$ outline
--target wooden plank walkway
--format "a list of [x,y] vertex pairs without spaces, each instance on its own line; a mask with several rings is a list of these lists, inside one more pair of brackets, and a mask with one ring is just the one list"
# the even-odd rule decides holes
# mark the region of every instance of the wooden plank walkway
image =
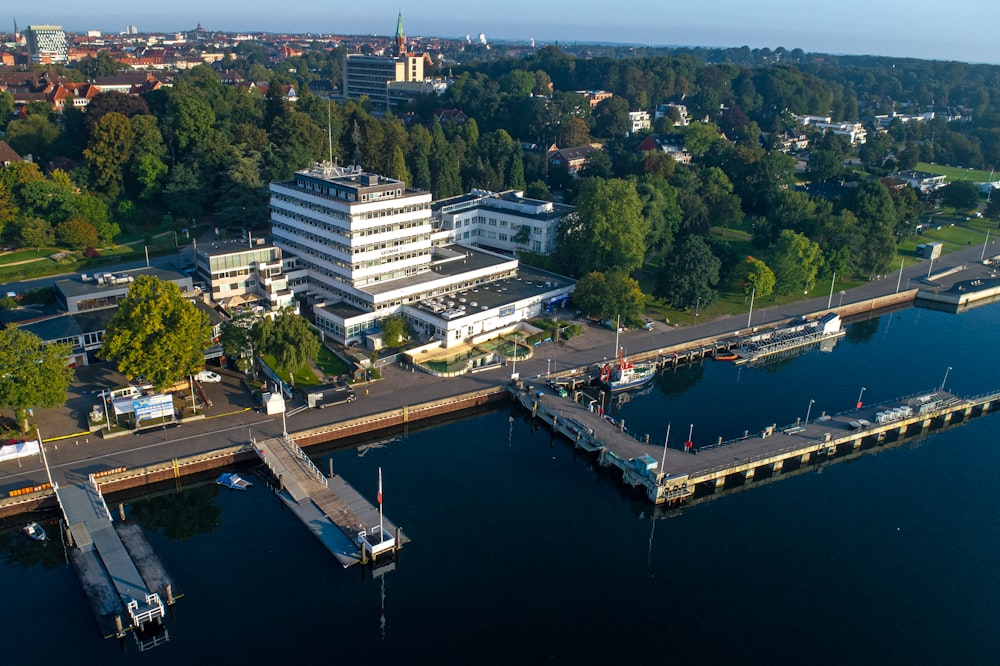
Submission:
[[[280,495],[289,507],[345,567],[362,561],[358,543],[358,535],[379,524],[378,509],[341,478],[326,479],[301,449],[289,438],[273,438],[254,444],[259,454],[275,476],[280,479],[284,492]],[[383,525],[391,534],[397,527],[387,519]],[[401,533],[398,546],[408,541]]]

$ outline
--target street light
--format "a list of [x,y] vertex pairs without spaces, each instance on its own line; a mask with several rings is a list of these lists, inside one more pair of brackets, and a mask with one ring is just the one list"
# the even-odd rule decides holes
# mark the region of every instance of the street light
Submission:
[[701,296],[697,297],[696,308],[695,316],[697,317],[699,316],[700,302],[700,297]]
[[860,392],[859,395],[857,403],[857,409],[861,409],[862,407],[862,398],[863,394],[866,389],[866,387],[862,387]]
[[846,294],[846,290],[842,290],[839,292],[840,296],[839,307],[842,306],[843,302],[844,295]]
[[815,399],[811,399],[808,406],[804,425],[807,425],[809,421],[811,410],[812,405],[815,403]]
[[939,391],[943,391],[948,378],[948,376],[953,367],[949,366],[948,366],[945,373],[944,378],[939,389]]
[[547,375],[551,374],[551,359],[549,358],[545,360],[547,360]]

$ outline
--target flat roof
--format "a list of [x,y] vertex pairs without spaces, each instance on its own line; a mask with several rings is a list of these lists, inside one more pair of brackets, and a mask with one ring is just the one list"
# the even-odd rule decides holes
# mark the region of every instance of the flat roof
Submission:
[[[197,253],[212,257],[221,255],[262,250],[278,249],[273,243],[265,241],[264,243],[251,245],[246,239],[224,239],[222,240],[214,240],[209,243],[204,243],[198,246]],[[258,239],[254,238],[254,244]]]
[[67,297],[75,297],[104,292],[119,291],[123,288],[127,288],[128,283],[98,284],[96,275],[110,273],[116,276],[136,277],[142,275],[153,276],[165,281],[176,282],[180,280],[190,280],[189,276],[172,270],[154,267],[146,267],[137,269],[121,271],[99,271],[93,275],[85,282],[79,274],[71,278],[55,281],[55,287]]
[[504,257],[482,251],[472,247],[451,245],[432,249],[437,258],[432,264],[433,270],[389,281],[377,283],[358,288],[358,290],[374,296],[396,290],[412,287],[450,277],[457,277],[461,274],[486,268],[498,267],[516,260],[510,257]]

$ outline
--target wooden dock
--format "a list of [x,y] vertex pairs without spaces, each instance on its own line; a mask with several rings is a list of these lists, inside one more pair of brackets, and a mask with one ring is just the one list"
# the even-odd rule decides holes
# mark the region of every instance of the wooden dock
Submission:
[[951,423],[965,421],[1000,409],[1000,390],[966,399],[944,391],[930,391],[834,416],[824,415],[807,423],[802,422],[779,428],[776,424],[738,439],[713,443],[686,451],[664,448],[663,443],[637,440],[627,434],[627,423],[613,423],[589,407],[546,391],[520,385],[511,387],[512,394],[533,416],[546,422],[555,431],[569,438],[576,447],[595,452],[601,465],[612,465],[622,470],[623,481],[629,485],[643,488],[648,499],[656,504],[682,502],[692,497],[700,484],[713,489],[723,488],[729,478],[752,480],[758,472],[778,473],[789,463],[796,467],[807,464],[817,456],[830,458],[889,438],[902,439]]
[[345,567],[373,560],[383,553],[396,551],[409,541],[398,527],[387,520],[380,521],[379,510],[339,476],[328,480],[302,450],[287,436],[253,443],[254,449],[278,481],[279,495],[286,504]]

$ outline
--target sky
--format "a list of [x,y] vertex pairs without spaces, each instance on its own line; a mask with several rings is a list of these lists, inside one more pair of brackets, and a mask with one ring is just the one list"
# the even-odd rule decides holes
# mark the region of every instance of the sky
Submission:
[[179,31],[201,25],[209,30],[393,35],[398,11],[402,11],[406,36],[476,37],[482,32],[488,40],[526,40],[533,37],[537,43],[568,42],[611,42],[659,46],[782,47],[834,54],[865,54],[1000,64],[1000,43],[995,34],[1000,22],[1000,0],[955,0],[945,3],[920,0],[836,0],[827,3],[814,0],[708,0],[694,1],[634,0],[621,5],[605,0],[507,0],[500,2],[425,0],[409,5],[381,0],[356,0],[342,4],[327,0],[298,0],[285,6],[258,0],[174,0],[158,3],[123,3],[118,0],[47,0],[36,5],[8,6],[11,25],[54,24],[77,33],[91,28],[114,34],[133,24],[142,32]]

